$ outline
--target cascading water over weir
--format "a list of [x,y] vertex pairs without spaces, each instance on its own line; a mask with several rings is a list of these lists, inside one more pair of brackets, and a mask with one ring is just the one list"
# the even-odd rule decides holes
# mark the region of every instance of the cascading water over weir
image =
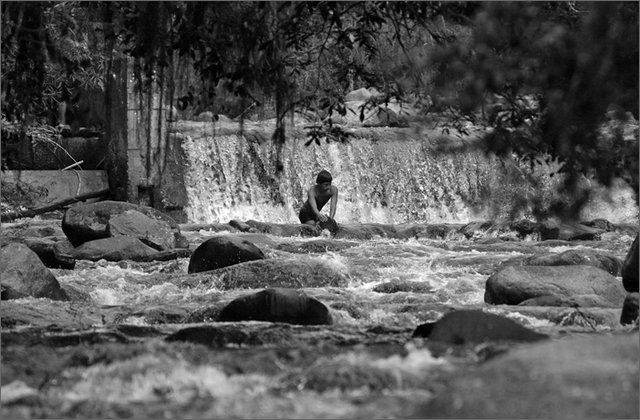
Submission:
[[[319,170],[326,169],[331,172],[340,195],[336,220],[345,223],[464,223],[476,220],[494,220],[534,218],[534,209],[539,210],[558,200],[572,201],[570,197],[559,197],[557,191],[561,177],[550,177],[553,166],[541,166],[534,169],[513,160],[501,160],[474,147],[475,138],[444,137],[439,129],[422,132],[410,129],[373,128],[359,129],[348,143],[331,142],[304,146],[307,140],[302,129],[292,128],[281,153],[282,171],[276,173],[277,156],[275,146],[269,138],[273,128],[267,124],[256,126],[246,122],[242,131],[210,123],[180,122],[173,130],[181,139],[188,164],[184,174],[188,200],[185,210],[190,223],[227,222],[232,219],[264,221],[278,223],[297,223],[297,213],[306,198],[306,190],[312,185]],[[638,210],[631,188],[620,182],[611,189],[604,189],[585,179],[585,183],[591,186],[591,200],[582,211],[581,219],[601,218],[626,220],[637,216]]]

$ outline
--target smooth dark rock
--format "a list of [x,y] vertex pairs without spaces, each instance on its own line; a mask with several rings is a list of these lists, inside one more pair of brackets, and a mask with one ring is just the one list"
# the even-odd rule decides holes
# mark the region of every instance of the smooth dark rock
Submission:
[[620,319],[620,323],[623,325],[631,324],[637,322],[639,314],[639,292],[629,293],[625,299],[623,305]]
[[226,267],[240,263],[250,261],[267,258],[262,250],[247,240],[236,236],[226,235],[220,235],[208,239],[195,249],[191,257],[188,268],[188,273],[194,273],[212,270]]
[[567,298],[578,295],[595,295],[600,297],[612,307],[619,307],[622,303],[626,294],[619,280],[605,271],[595,267],[583,265],[573,266],[508,266],[491,275],[486,282],[484,298],[485,303],[497,304],[517,305],[529,299],[545,296],[556,296],[562,298]]
[[432,341],[436,341],[459,345],[469,343],[478,343],[488,341],[506,340],[513,341],[536,341],[548,338],[548,336],[535,332],[508,318],[478,310],[459,310],[445,314],[439,321],[419,325],[413,333],[413,337],[425,337]]
[[632,245],[627,254],[621,271],[624,288],[631,293],[640,291],[639,290],[639,237],[637,234],[636,237]]
[[12,243],[3,247],[0,251],[0,280],[2,288],[1,297],[2,300],[19,298],[27,296],[32,296],[38,298],[49,298],[55,300],[68,300],[68,297],[53,274],[49,270],[40,260],[38,256],[25,245],[18,243]]
[[291,324],[310,325],[332,324],[331,314],[325,305],[316,299],[310,297],[300,290],[279,288],[272,288],[235,299],[222,309],[218,319],[220,322],[255,321],[282,322]]

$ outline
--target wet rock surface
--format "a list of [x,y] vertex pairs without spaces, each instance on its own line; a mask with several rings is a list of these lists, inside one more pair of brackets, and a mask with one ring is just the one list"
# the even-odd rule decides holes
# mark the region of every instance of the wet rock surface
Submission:
[[562,266],[514,266],[503,268],[491,276],[487,280],[485,295],[485,302],[492,304],[503,304],[518,305],[529,299],[551,296],[556,297],[559,302],[578,296],[593,296],[599,298],[599,305],[620,306],[624,299],[624,290],[621,283],[613,276],[603,270],[591,266],[581,265],[566,265]]
[[261,249],[249,241],[240,237],[227,235],[213,237],[207,240],[198,246],[191,256],[188,269],[189,274],[222,268],[236,264],[266,258]]
[[414,413],[412,418],[545,418],[636,418],[638,414],[638,354],[639,348],[637,334],[569,337],[516,348],[470,371],[457,373],[444,391]]

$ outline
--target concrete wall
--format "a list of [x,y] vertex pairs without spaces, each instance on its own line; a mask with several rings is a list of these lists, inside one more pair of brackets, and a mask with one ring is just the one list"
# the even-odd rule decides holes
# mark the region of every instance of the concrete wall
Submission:
[[27,170],[23,171],[10,170],[6,171],[2,171],[1,178],[2,189],[9,188],[12,184],[25,183],[30,189],[39,192],[33,199],[33,206],[37,208],[43,207],[70,198],[80,195],[103,190],[108,189],[108,182],[106,172],[102,170],[94,170],[80,171],[68,170],[64,171],[50,170]]

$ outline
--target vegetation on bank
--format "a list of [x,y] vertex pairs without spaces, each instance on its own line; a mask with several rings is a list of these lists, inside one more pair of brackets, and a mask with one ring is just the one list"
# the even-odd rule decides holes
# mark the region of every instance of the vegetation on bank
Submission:
[[[345,115],[345,94],[360,87],[375,88],[381,93],[365,102],[361,112],[394,101],[411,104],[425,115],[439,114],[452,127],[464,133],[470,125],[485,129],[484,148],[501,156],[514,156],[532,165],[556,160],[565,176],[567,190],[574,189],[585,175],[606,185],[616,178],[624,178],[638,194],[638,131],[625,135],[624,126],[629,118],[638,118],[638,2],[400,2],[368,1],[360,2],[2,2],[2,134],[34,139],[55,137],[61,111],[73,119],[75,114],[103,112],[115,61],[129,56],[134,62],[137,82],[148,88],[170,70],[179,76],[162,88],[170,89],[171,104],[182,114],[210,111],[242,119],[253,115],[276,118],[272,138],[277,146],[287,139],[287,115],[297,110],[313,117],[307,128],[308,141],[348,141],[351,135],[333,120]],[[565,212],[578,212],[580,199]],[[100,119],[94,116],[85,119],[99,126]]]

